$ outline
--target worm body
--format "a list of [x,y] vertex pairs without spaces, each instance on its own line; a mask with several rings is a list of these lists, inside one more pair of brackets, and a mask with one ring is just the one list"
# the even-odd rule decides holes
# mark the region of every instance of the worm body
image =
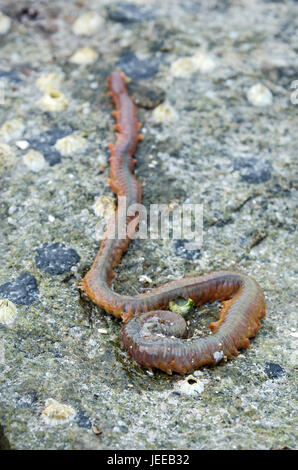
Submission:
[[[110,220],[98,253],[91,268],[84,278],[81,287],[93,302],[110,314],[122,319],[125,324],[122,331],[122,343],[132,357],[143,366],[151,369],[158,368],[169,374],[176,372],[184,374],[206,364],[215,364],[224,358],[230,359],[237,355],[239,349],[246,348],[250,345],[249,338],[255,335],[261,327],[260,318],[265,317],[265,302],[263,292],[255,280],[243,274],[230,271],[219,271],[196,277],[185,278],[171,282],[145,293],[133,296],[121,295],[112,290],[111,283],[114,274],[113,269],[119,262],[131,239],[131,231],[123,238],[117,235],[117,230],[120,219],[125,221],[126,226],[137,228],[138,222],[138,213],[132,216],[126,215],[126,208],[141,201],[141,186],[134,174],[135,160],[133,156],[138,142],[141,138],[138,133],[140,125],[137,120],[136,107],[128,94],[124,76],[116,70],[108,79],[108,88],[115,105],[114,115],[116,120],[116,142],[109,144],[110,156],[110,175],[109,184],[118,198],[118,207],[115,216]],[[178,297],[191,298],[197,306],[217,300],[223,303],[219,320],[208,325],[214,334],[203,337],[187,338],[187,328],[184,319],[178,314],[168,311],[169,302],[174,300]],[[123,201],[123,195],[126,199],[126,207]]]

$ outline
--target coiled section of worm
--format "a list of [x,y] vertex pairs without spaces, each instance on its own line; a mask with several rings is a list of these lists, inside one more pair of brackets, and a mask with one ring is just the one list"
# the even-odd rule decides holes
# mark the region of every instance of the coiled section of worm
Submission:
[[225,359],[231,359],[237,355],[240,349],[250,347],[249,338],[255,335],[261,326],[260,318],[265,317],[265,303],[262,290],[254,280],[245,275],[227,271],[223,271],[196,278],[196,283],[192,285],[192,289],[187,289],[187,296],[193,299],[197,305],[216,300],[222,300],[223,307],[220,312],[220,319],[208,326],[214,334],[203,337],[197,337],[187,338],[187,324],[181,315],[168,311],[151,311],[135,317],[125,324],[122,331],[122,341],[129,354],[135,358],[138,363],[145,367],[153,369],[158,368],[170,374],[174,371],[183,374],[195,370],[201,366],[215,364]]
[[[114,102],[115,108],[114,115],[116,119],[116,142],[109,145],[110,153],[110,175],[109,184],[118,197],[118,207],[115,216],[110,220],[98,253],[91,268],[84,278],[80,287],[94,303],[116,317],[121,318],[125,323],[122,332],[122,342],[129,354],[141,365],[151,369],[158,368],[169,374],[176,372],[184,374],[204,365],[217,363],[223,359],[230,359],[237,355],[240,349],[250,347],[249,338],[255,335],[261,327],[260,318],[265,317],[265,302],[263,293],[256,281],[246,275],[231,271],[218,271],[201,276],[185,278],[171,282],[145,293],[134,296],[120,295],[112,290],[111,283],[114,274],[113,269],[119,262],[131,239],[133,231],[137,229],[139,217],[138,213],[131,216],[126,215],[126,207],[141,202],[141,187],[134,174],[135,159],[133,157],[137,143],[142,138],[137,134],[140,126],[137,120],[136,108],[127,91],[124,77],[120,71],[114,71],[108,79],[109,93]],[[178,297],[191,298],[196,306],[219,300],[224,305],[220,312],[220,319],[209,326],[214,334],[203,337],[187,338],[187,325],[181,316],[167,310],[170,302]],[[119,219],[124,220],[126,227],[130,227],[130,231],[122,238],[117,233]],[[122,196],[126,198],[125,205]]]

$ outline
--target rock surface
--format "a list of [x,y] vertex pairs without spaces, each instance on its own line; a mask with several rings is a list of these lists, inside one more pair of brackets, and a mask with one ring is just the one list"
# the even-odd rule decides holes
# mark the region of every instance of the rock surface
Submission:
[[[274,449],[295,447],[294,412],[294,375],[297,368],[294,287],[295,205],[293,166],[297,153],[297,108],[291,83],[298,78],[297,31],[297,1],[278,2],[234,0],[206,2],[155,0],[122,1],[96,0],[69,3],[62,0],[33,3],[29,10],[25,1],[1,0],[0,9],[10,20],[10,28],[0,36],[1,85],[4,92],[0,107],[1,141],[13,149],[15,160],[1,169],[1,194],[0,295],[16,303],[18,314],[12,325],[0,324],[0,447],[22,449]],[[185,275],[219,269],[236,269],[252,275],[263,287],[267,302],[267,319],[250,348],[231,362],[198,371],[190,379],[147,372],[129,360],[119,345],[120,323],[79,297],[77,286],[91,264],[98,247],[96,227],[105,221],[91,209],[98,197],[112,195],[108,186],[107,145],[113,138],[112,105],[106,93],[105,79],[118,63],[130,78],[129,91],[138,93],[139,113],[144,139],[137,149],[137,176],[143,185],[143,204],[199,203],[204,207],[204,243],[198,251],[187,250],[181,240],[137,240],[132,243],[117,270],[114,286],[118,292],[134,294]],[[35,83],[45,74],[58,74],[57,90],[46,91],[54,97],[63,94],[69,106],[50,112],[39,108],[42,92]],[[59,139],[73,134],[85,137],[89,148],[62,156],[54,146]],[[192,325],[204,334],[218,313],[218,305],[198,309],[190,318]],[[246,98],[249,90],[260,82],[273,96],[264,106],[256,106]],[[25,165],[22,157],[32,149],[42,153],[48,165],[36,173]],[[96,61],[82,66],[68,61],[78,49],[89,47],[99,55]],[[42,264],[36,263],[36,253],[44,247],[63,247],[64,262],[49,250]],[[167,119],[168,113],[159,113],[165,120],[154,121],[154,102],[160,106],[162,100],[178,119]],[[43,420],[49,403],[59,403],[54,419]],[[5,122],[21,122],[16,134]],[[31,145],[24,151],[16,143],[22,138]],[[204,57],[199,66],[195,59],[179,59]],[[140,97],[140,87],[149,96]],[[145,275],[152,283],[141,283]]]

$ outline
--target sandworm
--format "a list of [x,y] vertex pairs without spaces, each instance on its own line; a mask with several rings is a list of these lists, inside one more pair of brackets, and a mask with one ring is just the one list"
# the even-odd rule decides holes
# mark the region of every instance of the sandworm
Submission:
[[[141,186],[134,174],[135,159],[133,157],[137,144],[141,137],[138,133],[140,125],[137,120],[137,109],[126,88],[124,74],[115,70],[108,78],[107,85],[115,106],[114,116],[116,120],[116,143],[109,143],[110,157],[110,174],[109,185],[118,197],[118,207],[115,215],[110,220],[99,250],[91,268],[84,278],[80,287],[93,302],[110,314],[122,319],[125,323],[122,332],[122,343],[128,352],[140,365],[151,369],[158,368],[169,374],[173,372],[184,374],[204,365],[217,363],[223,359],[230,359],[237,355],[240,348],[248,348],[250,344],[249,339],[257,333],[261,326],[260,318],[265,317],[265,302],[262,290],[255,280],[244,274],[231,271],[218,271],[201,276],[185,278],[171,282],[145,293],[133,296],[121,295],[112,290],[111,284],[114,274],[113,268],[118,264],[131,239],[132,231],[137,229],[139,217],[138,212],[132,216],[126,215],[122,197],[126,196],[126,207],[142,202]],[[170,301],[174,301],[178,297],[191,298],[196,306],[219,300],[223,304],[219,320],[208,325],[213,333],[204,337],[187,338],[187,326],[185,320],[178,314],[168,311]],[[117,237],[117,229],[120,218],[125,221],[126,226],[130,228],[125,238]]]

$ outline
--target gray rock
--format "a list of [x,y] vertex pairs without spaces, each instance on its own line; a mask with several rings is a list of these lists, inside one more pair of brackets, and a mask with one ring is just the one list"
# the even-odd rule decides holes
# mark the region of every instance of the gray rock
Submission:
[[[93,65],[78,68],[66,61],[85,40],[72,34],[72,24],[83,12],[79,2],[72,2],[71,16],[67,1],[38,2],[38,13],[34,19],[24,15],[18,20],[21,4],[4,0],[1,8],[13,20],[13,27],[1,40],[1,55],[7,71],[15,71],[23,79],[19,83],[14,74],[5,77],[4,103],[0,105],[0,128],[7,120],[20,119],[25,127],[23,138],[46,157],[49,165],[37,173],[30,171],[22,162],[23,153],[12,140],[8,143],[16,153],[16,164],[5,167],[1,173],[0,283],[3,295],[18,303],[16,319],[11,326],[0,324],[0,448],[35,449],[268,449],[295,448],[297,436],[294,426],[295,412],[296,323],[294,258],[293,249],[297,242],[294,214],[297,206],[293,170],[297,154],[297,108],[292,99],[292,81],[297,79],[297,1],[280,2],[240,2],[235,0],[206,2],[180,1],[145,2],[154,15],[149,21],[140,18],[141,4],[133,8],[117,1],[118,17],[111,18],[100,0],[92,1],[92,10],[103,17],[103,25],[88,40],[88,46],[99,49],[100,57]],[[110,195],[108,166],[97,164],[106,157],[108,142],[114,140],[112,104],[106,93],[106,79],[117,63],[134,83],[129,84],[133,94],[137,84],[164,92],[139,99],[138,119],[143,125],[144,140],[138,144],[136,173],[143,186],[143,203],[147,207],[151,204],[204,204],[203,244],[197,252],[187,252],[183,242],[176,244],[170,239],[132,241],[118,268],[113,284],[117,292],[134,295],[174,279],[219,269],[239,270],[253,276],[264,289],[267,305],[267,317],[251,346],[232,361],[195,372],[196,393],[186,394],[178,376],[146,371],[127,357],[120,344],[121,323],[80,296],[77,287],[94,260],[99,244],[95,235],[96,227],[105,223],[92,209],[97,197]],[[37,104],[41,96],[35,80],[44,73],[56,73],[62,76],[61,91],[69,101],[68,109],[56,114],[44,113]],[[35,262],[36,250],[52,242],[74,249],[81,261],[65,260],[60,276],[45,270],[52,263],[61,267],[59,253],[40,269]],[[65,134],[83,135],[88,140],[88,152],[82,156],[60,156],[54,149],[55,142]],[[208,324],[218,317],[218,303],[189,312],[190,333],[207,334]],[[173,77],[170,66],[180,58],[197,57],[198,52],[213,59],[215,66],[208,69],[192,67]],[[256,107],[247,101],[247,91],[257,83],[261,83],[272,92],[273,100],[270,106]],[[154,117],[160,103],[168,105],[175,119],[158,121]],[[36,280],[32,289],[17,280],[25,271]],[[60,410],[60,420],[51,418],[52,409]],[[152,281],[149,286],[139,280],[145,275]]]

